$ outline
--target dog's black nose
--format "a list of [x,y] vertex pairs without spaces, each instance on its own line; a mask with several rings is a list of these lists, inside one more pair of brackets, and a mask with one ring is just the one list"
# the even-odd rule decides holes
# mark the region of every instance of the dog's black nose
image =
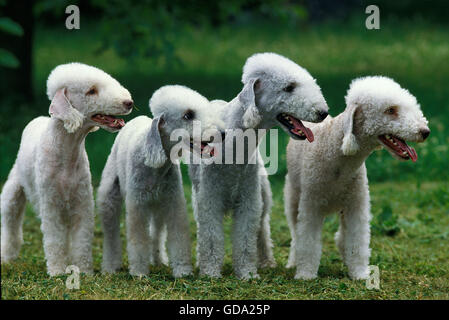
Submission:
[[131,100],[125,100],[124,102],[123,100],[123,105],[129,109],[131,109],[133,106],[133,101]]
[[427,138],[430,134],[430,129],[426,128],[427,129],[421,129],[420,132],[423,138],[423,140],[427,139]]
[[324,111],[319,111],[317,112],[319,117],[321,121],[325,119],[328,115],[328,112]]

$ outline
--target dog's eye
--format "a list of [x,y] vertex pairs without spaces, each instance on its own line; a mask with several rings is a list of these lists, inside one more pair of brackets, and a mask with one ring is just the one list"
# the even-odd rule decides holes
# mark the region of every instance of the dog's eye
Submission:
[[183,119],[188,120],[192,120],[194,117],[194,112],[192,110],[188,110],[184,113],[183,118]]
[[94,86],[90,88],[86,93],[86,95],[93,95],[98,94],[98,89]]
[[295,89],[296,85],[295,83],[290,83],[288,86],[283,89],[283,91],[291,93],[289,92],[291,92]]
[[396,115],[397,113],[397,108],[396,106],[392,106],[388,108],[385,111],[386,114],[392,115]]

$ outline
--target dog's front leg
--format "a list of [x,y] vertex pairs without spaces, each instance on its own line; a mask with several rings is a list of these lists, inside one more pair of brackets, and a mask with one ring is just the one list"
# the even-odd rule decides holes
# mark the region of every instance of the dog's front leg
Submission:
[[257,269],[257,256],[258,252],[257,241],[261,226],[262,202],[260,184],[252,188],[248,188],[240,195],[240,199],[234,213],[233,230],[233,260],[234,270],[238,278],[243,279],[258,278]]
[[140,276],[148,274],[150,262],[150,242],[149,217],[151,213],[148,206],[138,202],[135,197],[128,195],[126,199],[126,217],[127,239],[127,246],[129,269],[130,274],[134,276]]
[[68,219],[61,210],[61,209],[54,205],[54,199],[42,199],[40,203],[41,229],[43,233],[43,241],[47,267],[47,273],[51,276],[55,276],[65,274],[68,261]]
[[201,275],[217,278],[221,277],[221,269],[224,257],[224,236],[223,225],[224,207],[220,198],[216,198],[211,188],[211,193],[209,196],[209,192],[202,192],[197,194],[196,202],[197,208],[197,224],[198,228],[197,233],[198,248],[197,257]]
[[93,274],[92,247],[94,228],[94,203],[92,193],[90,196],[86,197],[85,202],[79,204],[71,213],[70,233],[71,237],[70,255],[71,259],[71,263],[79,267],[80,271],[89,274]]
[[369,272],[368,267],[369,263],[370,251],[369,245],[370,241],[370,221],[371,217],[370,210],[369,195],[368,191],[364,192],[351,194],[351,202],[347,204],[340,218],[340,227],[336,237],[336,241],[345,262],[349,270],[350,277],[355,280],[364,279],[368,278]]
[[191,246],[189,226],[188,217],[185,199],[183,193],[182,186],[179,186],[179,191],[175,196],[171,198],[172,203],[170,207],[166,218],[167,224],[168,251],[170,264],[173,270],[174,277],[181,277],[191,275],[193,271],[191,257]]
[[296,239],[295,243],[296,247],[296,264],[297,268],[296,272],[295,279],[299,279],[308,280],[316,278],[320,262],[322,246],[321,243],[321,234],[324,216],[316,205],[307,201],[308,197],[303,195],[299,205],[299,213],[297,218],[296,231]]

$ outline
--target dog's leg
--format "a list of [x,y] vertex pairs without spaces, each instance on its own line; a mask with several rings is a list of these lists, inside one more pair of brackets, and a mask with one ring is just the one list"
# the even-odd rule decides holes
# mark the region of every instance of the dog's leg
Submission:
[[186,204],[182,188],[180,187],[179,193],[171,198],[172,203],[167,213],[166,220],[167,224],[168,250],[170,264],[173,270],[174,277],[179,277],[191,275],[193,271],[191,257],[191,244],[189,226]]
[[[92,247],[94,228],[95,221],[94,220],[94,206],[93,195],[91,194],[89,199],[84,198],[82,203],[72,212],[71,218],[70,229],[71,241],[70,250],[71,264],[78,266],[81,272],[88,274],[93,274]],[[85,188],[90,188],[90,184]]]
[[233,263],[236,276],[241,279],[258,278],[257,269],[257,239],[261,225],[262,205],[261,189],[260,184],[253,184],[252,189],[248,187],[242,195],[234,214],[232,247],[233,245]]
[[17,168],[14,166],[7,181],[4,186],[1,195],[0,205],[1,211],[1,263],[7,263],[15,259],[19,254],[23,239],[22,232],[22,227],[26,198],[23,189],[19,183],[17,175]]
[[276,266],[276,262],[273,255],[273,245],[271,237],[270,222],[270,216],[272,204],[272,195],[269,182],[267,176],[261,177],[262,181],[262,194],[263,206],[262,213],[261,226],[258,237],[258,266],[261,268],[274,267]]
[[47,265],[47,271],[50,276],[65,274],[68,263],[68,253],[69,245],[68,238],[69,232],[68,223],[69,225],[68,217],[63,213],[59,207],[55,207],[53,203],[54,199],[43,198],[40,203],[41,229],[43,233],[43,242]]
[[[155,265],[167,265],[168,261],[166,249],[167,228],[166,219],[166,215],[167,213],[165,207],[159,212],[155,212],[151,215],[150,220],[150,237],[151,241],[150,252],[150,264]],[[168,200],[172,202],[172,199]]]
[[103,249],[102,272],[107,273],[115,273],[121,268],[122,262],[122,245],[120,235],[120,216],[122,209],[122,197],[118,177],[111,174],[109,177],[108,173],[104,174],[97,192],[97,204],[99,215],[101,219],[103,230]]
[[[307,280],[316,278],[320,262],[322,246],[321,245],[321,234],[324,217],[320,212],[319,208],[315,207],[314,205],[301,200],[299,206],[299,213],[296,228],[296,238],[295,242],[296,250],[296,264],[297,268],[296,272],[295,279],[302,279]],[[303,199],[309,199],[305,195]]]
[[[195,221],[197,229],[198,230],[199,230],[198,215],[198,208],[197,193],[197,189],[193,183],[192,188],[192,195],[191,199],[192,203],[193,214]],[[199,256],[199,241],[197,241],[196,248],[196,259],[195,266],[198,267],[199,267],[199,263],[200,259]]]
[[[341,218],[340,229],[337,236],[337,243],[343,255],[343,259],[349,270],[350,277],[355,280],[362,279],[366,279],[369,275],[368,265],[369,265],[370,250],[369,246],[370,240],[370,227],[369,223],[371,218],[370,210],[369,195],[368,191],[364,188],[360,188],[359,192],[351,195],[351,201],[343,211]],[[361,192],[360,190],[366,190]]]
[[286,175],[284,190],[284,201],[285,205],[284,212],[287,219],[288,224],[291,236],[291,241],[289,254],[288,261],[286,267],[289,268],[293,268],[296,264],[296,231],[298,211],[299,201],[300,196],[299,191],[293,188],[288,175]]
[[149,208],[141,204],[137,204],[135,199],[134,199],[127,195],[126,204],[126,209],[127,213],[126,217],[127,233],[127,248],[130,274],[133,275],[139,276],[148,274],[150,258],[149,253],[150,246],[149,221],[150,212]]
[[209,195],[205,191],[209,189],[205,187],[203,192],[197,193],[197,223],[198,227],[197,232],[198,250],[197,252],[198,264],[200,268],[200,274],[216,278],[221,277],[221,269],[224,257],[224,238],[223,223],[224,209],[221,200],[215,194]]
[[343,223],[344,225],[343,219],[344,211],[340,212],[340,224],[338,229],[334,237],[335,243],[339,251],[344,263],[347,263],[345,262],[344,243],[344,238]]

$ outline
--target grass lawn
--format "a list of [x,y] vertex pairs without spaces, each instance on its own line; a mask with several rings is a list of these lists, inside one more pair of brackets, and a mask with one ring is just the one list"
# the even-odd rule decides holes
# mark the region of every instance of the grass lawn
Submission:
[[[124,267],[118,274],[105,276],[100,274],[102,233],[97,216],[94,247],[95,276],[81,276],[80,290],[67,290],[65,284],[66,276],[51,278],[47,277],[38,218],[28,207],[24,227],[24,245],[19,259],[12,265],[2,265],[2,299],[449,299],[449,230],[449,196],[447,183],[426,183],[419,186],[408,183],[378,183],[371,187],[373,212],[371,245],[372,249],[371,264],[380,267],[380,290],[367,290],[364,281],[351,281],[332,238],[338,226],[337,216],[329,216],[326,220],[323,235],[323,253],[318,279],[311,281],[293,280],[294,271],[285,268],[288,254],[290,237],[286,220],[283,214],[282,193],[282,183],[274,180],[273,187],[275,202],[272,215],[272,235],[275,245],[274,252],[279,267],[260,271],[261,279],[241,282],[235,278],[232,272],[230,243],[229,239],[231,218],[226,219],[225,228],[227,237],[225,265],[222,279],[199,278],[197,267],[193,277],[174,280],[168,267],[151,267],[149,276],[135,279],[127,273],[126,254]],[[193,244],[194,249],[196,242],[195,225],[193,220],[191,207],[189,207]],[[186,186],[186,195],[189,199],[190,187]],[[122,225],[122,239],[125,239]]]
[[[414,145],[419,156],[418,163],[396,161],[385,151],[373,153],[367,161],[372,200],[372,247],[371,264],[379,266],[381,274],[381,290],[368,290],[363,281],[352,282],[332,240],[338,225],[337,216],[331,216],[326,219],[323,237],[323,253],[318,279],[309,282],[293,280],[294,271],[285,269],[289,247],[290,236],[283,210],[282,191],[285,172],[285,156],[286,134],[280,133],[278,174],[270,178],[275,199],[271,225],[278,268],[260,271],[261,280],[237,281],[232,272],[229,239],[231,219],[226,218],[227,252],[222,280],[199,279],[197,269],[194,277],[174,280],[168,267],[152,267],[149,277],[138,279],[128,275],[126,260],[123,271],[113,276],[100,275],[102,234],[97,217],[94,246],[95,276],[82,276],[80,290],[71,291],[65,288],[65,276],[50,278],[46,274],[39,220],[28,206],[24,224],[24,243],[19,259],[13,264],[1,266],[1,299],[295,299],[449,299],[449,172],[447,168],[449,156],[449,101],[446,96],[449,85],[449,42],[447,25],[437,27],[417,21],[413,23],[383,22],[380,31],[367,31],[364,26],[364,16],[342,24],[331,23],[317,26],[286,27],[259,25],[222,28],[218,30],[195,30],[179,33],[176,49],[184,64],[168,71],[159,64],[145,59],[128,62],[118,57],[112,50],[96,53],[101,44],[101,37],[94,25],[84,22],[80,31],[41,27],[37,28],[34,54],[36,103],[17,105],[0,102],[0,118],[5,120],[0,127],[0,186],[4,183],[14,162],[23,128],[34,117],[47,114],[49,103],[45,95],[45,80],[51,70],[60,63],[79,61],[97,66],[109,72],[130,90],[138,107],[127,119],[148,113],[148,101],[153,91],[163,85],[176,83],[190,86],[209,98],[232,99],[241,89],[241,72],[245,59],[254,52],[273,51],[288,56],[309,70],[322,88],[333,117],[344,108],[344,96],[352,78],[364,75],[382,74],[392,77],[417,97],[428,120],[432,134],[424,144]],[[100,130],[87,138],[86,145],[90,161],[94,185],[97,186],[115,135]],[[195,227],[190,206],[192,240],[196,241]],[[189,180],[185,179],[186,198],[190,204]]]

